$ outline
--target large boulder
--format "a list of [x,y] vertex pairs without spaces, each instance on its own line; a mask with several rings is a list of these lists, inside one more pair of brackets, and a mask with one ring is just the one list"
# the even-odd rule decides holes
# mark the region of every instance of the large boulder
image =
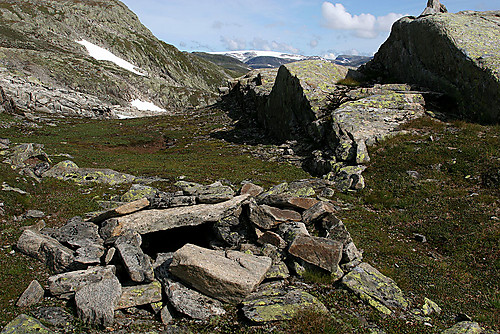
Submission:
[[238,304],[261,283],[272,264],[272,260],[267,257],[259,257],[236,251],[214,251],[190,244],[187,244],[174,253],[173,260],[170,266],[170,272],[186,283],[207,295],[225,302]]
[[498,122],[500,118],[500,51],[500,11],[480,12],[467,11],[456,13],[440,13],[418,17],[404,17],[393,25],[391,35],[374,57],[361,71],[391,80],[424,86],[434,91],[445,93],[458,102],[459,113],[468,118],[486,122]]
[[107,278],[111,278],[115,276],[116,268],[113,266],[107,266],[105,267],[96,267],[85,270],[73,271],[55,275],[49,277],[48,282],[49,290],[52,295],[57,296],[76,292],[80,289],[89,284],[96,283]]

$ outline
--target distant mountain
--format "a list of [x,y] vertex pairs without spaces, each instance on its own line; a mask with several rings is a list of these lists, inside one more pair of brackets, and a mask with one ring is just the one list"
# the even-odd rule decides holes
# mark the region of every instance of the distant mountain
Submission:
[[[217,96],[217,88],[226,81],[229,75],[212,63],[186,52],[181,52],[175,47],[157,39],[122,2],[115,0],[98,1],[94,0],[0,0],[0,86],[8,95],[13,97],[19,108],[32,112],[44,111],[53,113],[94,117],[99,114],[95,110],[109,110],[117,106],[134,109],[132,102],[138,100],[135,107],[145,109],[149,103],[159,106],[154,110],[173,109],[211,104]],[[23,97],[27,94],[32,97],[27,100]]]
[[327,59],[317,56],[307,56],[270,51],[263,51],[249,50],[247,51],[213,52],[208,53],[214,55],[223,55],[237,59],[252,69],[271,68],[276,68],[282,65],[293,62],[307,60],[322,60],[329,61],[336,64],[346,66],[357,67],[369,61],[372,57],[352,55],[341,55],[334,59]]
[[228,70],[228,74],[234,77],[238,77],[243,75],[252,69],[248,65],[238,59],[237,58],[221,54],[217,54],[201,52],[193,52],[193,54],[204,59],[213,63],[227,70]]

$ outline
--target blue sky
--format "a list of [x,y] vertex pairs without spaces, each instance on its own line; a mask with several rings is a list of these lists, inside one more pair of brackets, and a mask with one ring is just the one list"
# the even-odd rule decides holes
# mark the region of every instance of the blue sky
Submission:
[[[426,0],[398,0],[380,1],[354,0],[332,1],[305,0],[122,0],[158,38],[182,50],[189,51],[267,50],[310,55],[366,54],[372,55],[388,36],[392,22],[405,14],[417,16],[425,9]],[[500,0],[451,0],[443,2],[451,13],[463,10],[500,10]]]

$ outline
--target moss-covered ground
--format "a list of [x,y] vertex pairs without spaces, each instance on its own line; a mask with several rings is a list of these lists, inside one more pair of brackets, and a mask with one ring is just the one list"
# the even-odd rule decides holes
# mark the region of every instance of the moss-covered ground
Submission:
[[[452,325],[457,314],[464,313],[484,326],[499,330],[500,316],[500,208],[500,126],[484,126],[461,122],[444,123],[427,117],[407,125],[407,134],[389,139],[369,149],[372,160],[365,174],[367,188],[359,193],[336,194],[335,200],[344,209],[337,214],[344,221],[359,248],[363,248],[365,260],[396,281],[415,306],[421,306],[426,296],[443,308],[442,314],[431,319],[432,327],[410,318],[384,316],[365,304],[336,284],[323,278],[307,277],[312,292],[331,310],[331,317],[302,312],[291,322],[270,324],[262,327],[241,324],[241,315],[233,311],[227,316],[198,325],[179,320],[177,326],[195,333],[269,333],[309,333],[313,332],[334,333],[368,333],[376,327],[388,333],[437,333]],[[189,180],[206,183],[225,178],[237,186],[242,180],[250,180],[263,186],[308,177],[303,171],[290,165],[260,159],[251,154],[256,147],[228,142],[210,135],[222,129],[231,130],[234,125],[220,110],[215,108],[189,112],[183,115],[139,119],[102,121],[75,119],[57,119],[53,121],[57,126],[42,124],[40,128],[27,127],[22,121],[6,114],[0,114],[0,138],[9,138],[13,143],[29,142],[42,143],[54,162],[68,159],[67,154],[81,167],[109,168],[139,176],[160,176],[168,181],[153,183],[160,188],[168,191],[178,176],[183,175]],[[43,285],[49,273],[39,262],[11,251],[24,226],[38,222],[20,217],[29,209],[40,209],[48,215],[44,220],[48,226],[60,225],[73,216],[98,209],[97,200],[108,199],[127,190],[128,184],[113,187],[93,184],[83,185],[48,179],[39,183],[18,174],[7,165],[0,162],[0,180],[26,191],[29,195],[0,191],[0,201],[5,212],[0,218],[0,282],[2,289],[0,296],[0,328],[19,313],[31,311],[17,308],[13,305],[31,280],[37,278]],[[415,240],[414,233],[425,235],[427,242],[423,243]]]

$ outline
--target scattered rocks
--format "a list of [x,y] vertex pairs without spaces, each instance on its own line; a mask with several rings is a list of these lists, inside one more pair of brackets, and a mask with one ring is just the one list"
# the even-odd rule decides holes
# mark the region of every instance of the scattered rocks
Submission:
[[370,265],[366,263],[362,263],[343,277],[342,282],[346,287],[358,295],[363,300],[381,312],[387,314],[392,314],[394,310],[405,310],[408,308],[409,304],[403,295],[401,290],[392,279],[385,276]]
[[234,197],[234,192],[229,186],[225,186],[218,182],[206,186],[199,184],[191,182],[181,181],[176,182],[176,186],[180,187],[186,196],[195,196],[198,203],[207,204],[213,204],[222,202],[227,201]]
[[188,244],[183,247],[174,253],[173,261],[170,266],[170,272],[185,282],[207,295],[225,302],[232,303],[238,303],[255,289],[264,278],[272,263],[271,259],[267,257],[259,257],[235,251],[215,251],[202,248],[191,244]]
[[28,307],[38,303],[43,299],[44,294],[44,290],[43,288],[38,281],[34,280],[33,280],[18,300],[16,304],[17,307]]
[[45,217],[45,213],[39,210],[29,210],[22,216],[26,219],[37,218],[43,218]]

